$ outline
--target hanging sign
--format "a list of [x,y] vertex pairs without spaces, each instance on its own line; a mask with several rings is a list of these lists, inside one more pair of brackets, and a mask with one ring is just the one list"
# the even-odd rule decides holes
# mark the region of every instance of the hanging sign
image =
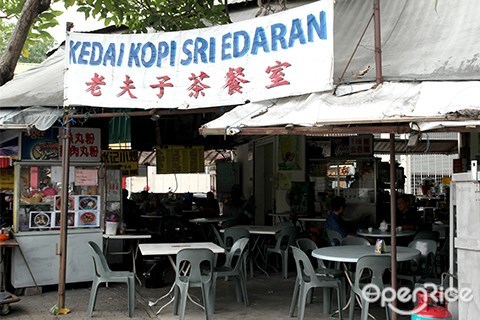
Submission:
[[[59,144],[60,128],[51,128],[45,131],[31,130],[29,135],[24,132],[21,139],[21,156],[23,160],[57,160],[61,159],[61,145]],[[101,132],[99,128],[80,128],[72,127],[70,130],[70,161],[100,162],[101,138]]]
[[106,165],[108,167],[113,167],[120,166],[122,171],[122,176],[134,176],[138,175],[138,151],[134,150],[103,150],[102,153],[102,160]]
[[183,146],[166,146],[158,147],[157,145],[156,152],[156,156],[157,174],[184,173],[205,173],[204,158],[204,146],[198,146],[189,147]]
[[332,89],[333,53],[333,0],[322,0],[267,16],[220,26],[176,32],[137,34],[115,34],[69,33],[66,42],[66,54],[65,93],[67,105],[83,105],[114,108],[176,108],[183,109],[230,105],[328,90]]

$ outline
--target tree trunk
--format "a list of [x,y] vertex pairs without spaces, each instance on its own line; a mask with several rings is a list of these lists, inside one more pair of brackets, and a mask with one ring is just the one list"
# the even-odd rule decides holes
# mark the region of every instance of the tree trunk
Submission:
[[13,78],[15,68],[19,58],[30,29],[35,20],[39,14],[47,10],[51,4],[51,0],[26,0],[18,21],[7,44],[4,52],[0,59],[0,86],[4,84]]

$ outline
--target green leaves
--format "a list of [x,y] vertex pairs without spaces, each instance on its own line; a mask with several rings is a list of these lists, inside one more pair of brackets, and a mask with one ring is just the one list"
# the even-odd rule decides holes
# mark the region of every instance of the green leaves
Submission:
[[225,13],[223,5],[214,5],[212,0],[118,0],[84,0],[78,2],[79,10],[96,18],[111,22],[118,26],[123,25],[127,26],[132,32],[146,32],[148,28],[152,28],[158,31],[172,31],[185,30],[205,27],[211,25],[215,25],[228,23],[228,18]]

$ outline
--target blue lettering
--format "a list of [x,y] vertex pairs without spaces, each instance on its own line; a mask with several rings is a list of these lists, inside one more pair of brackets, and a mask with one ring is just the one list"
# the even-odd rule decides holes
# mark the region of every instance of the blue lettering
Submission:
[[231,44],[229,41],[231,40],[232,36],[232,34],[231,33],[227,33],[222,36],[222,47],[221,60],[228,60],[232,58],[231,54],[226,52],[228,51],[227,50],[231,49]]
[[124,53],[125,53],[125,45],[124,43],[120,43],[119,58],[118,56],[117,65],[118,66],[120,67],[122,65]]
[[263,48],[264,53],[269,53],[269,49],[266,36],[265,31],[262,27],[257,27],[255,31],[254,39],[253,40],[251,53],[255,55],[258,53],[259,48]]
[[287,49],[287,45],[285,37],[286,33],[287,30],[285,25],[280,23],[276,23],[271,26],[271,35],[272,47],[272,51],[278,51],[278,43],[279,43],[282,49]]
[[100,65],[101,61],[102,61],[103,51],[103,47],[101,43],[99,42],[93,42],[92,45],[92,53],[90,57],[90,61],[89,64],[92,65]]
[[210,38],[209,51],[209,62],[211,63],[215,63],[216,57],[216,39],[213,37]]
[[89,42],[83,42],[82,45],[79,57],[78,58],[78,64],[88,64],[88,60],[87,59],[90,54],[89,48],[91,47],[91,43]]
[[207,57],[205,51],[206,51],[208,46],[208,42],[205,39],[198,37],[195,39],[194,58],[194,63],[198,65],[199,59],[198,57],[199,55],[202,63],[206,63],[207,61]]
[[75,43],[72,41],[70,41],[70,55],[69,60],[70,58],[71,63],[76,64],[77,62],[76,56],[75,55],[75,51],[81,46],[81,42],[77,42]]
[[[238,31],[234,33],[233,40],[233,56],[236,58],[243,57],[249,51],[250,47],[250,38],[249,34],[245,31]],[[239,43],[241,42],[241,39],[243,43]]]
[[161,68],[162,64],[162,59],[168,56],[169,52],[169,48],[168,44],[164,41],[160,41],[158,45],[158,57],[156,66],[160,68]]
[[129,56],[128,61],[128,67],[132,67],[133,61],[135,64],[135,66],[139,67],[140,65],[139,53],[141,48],[141,43],[136,43],[138,44],[132,43],[130,46]]
[[110,43],[107,49],[103,58],[103,65],[106,66],[108,62],[110,62],[110,66],[115,66],[116,50],[115,45],[114,43]]
[[293,47],[295,43],[296,40],[299,40],[300,44],[304,44],[307,42],[306,41],[301,22],[299,19],[294,19],[293,21],[292,19],[292,24],[290,32],[289,45],[289,47]]
[[142,47],[142,52],[141,56],[142,64],[143,66],[148,68],[152,66],[156,59],[157,58],[155,45],[151,42],[146,42]]
[[174,41],[172,40],[170,44],[170,66],[174,67],[176,60],[176,50],[177,46],[176,41]]
[[313,42],[314,40],[314,34],[313,32],[315,31],[317,35],[320,39],[325,40],[327,39],[326,15],[324,11],[321,11],[319,17],[319,22],[316,20],[314,15],[310,13],[307,17],[307,26],[308,42]]
[[180,63],[183,65],[187,65],[191,63],[192,59],[192,53],[188,46],[192,46],[193,44],[193,40],[191,39],[189,39],[184,42],[182,50],[183,52],[186,56],[186,58],[181,60]]

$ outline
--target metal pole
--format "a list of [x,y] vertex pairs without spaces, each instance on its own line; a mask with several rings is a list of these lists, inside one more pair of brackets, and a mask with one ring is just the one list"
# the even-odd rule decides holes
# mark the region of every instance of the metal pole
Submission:
[[[390,199],[391,221],[391,282],[392,288],[396,293],[397,287],[397,259],[396,236],[396,190],[395,186],[396,180],[395,150],[395,134],[390,132]],[[398,315],[394,312],[392,312],[392,320],[396,320]],[[395,308],[397,305],[397,301],[395,298],[392,303]]]
[[70,158],[69,160],[70,138],[70,117],[68,113],[63,116],[64,127],[62,131],[62,173],[61,205],[60,234],[60,259],[59,274],[58,297],[58,309],[64,309],[65,305],[65,294],[66,272],[67,248],[67,226],[68,206],[69,172]]
[[374,9],[374,31],[375,51],[375,55],[376,77],[376,81],[377,85],[383,82],[382,75],[382,60],[381,53],[382,55],[381,43],[381,39],[380,16],[380,0],[373,0],[374,6],[373,11]]

